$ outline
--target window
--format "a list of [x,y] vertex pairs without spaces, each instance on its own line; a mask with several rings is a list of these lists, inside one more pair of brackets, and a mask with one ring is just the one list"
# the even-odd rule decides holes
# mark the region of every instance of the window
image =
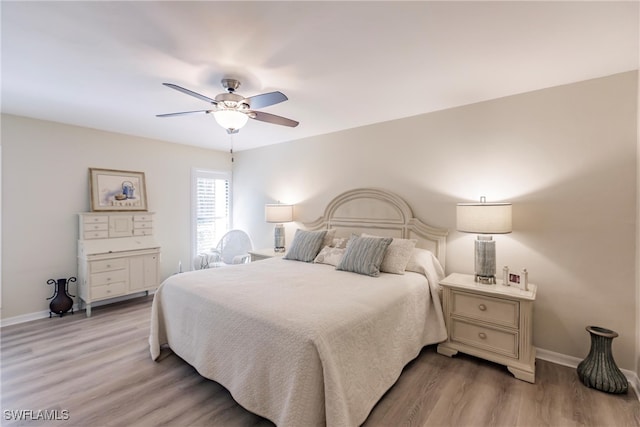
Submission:
[[230,193],[231,181],[231,172],[219,172],[207,170],[195,169],[192,172],[192,248],[194,257],[200,253],[209,251],[214,248],[220,239],[231,227],[231,197]]

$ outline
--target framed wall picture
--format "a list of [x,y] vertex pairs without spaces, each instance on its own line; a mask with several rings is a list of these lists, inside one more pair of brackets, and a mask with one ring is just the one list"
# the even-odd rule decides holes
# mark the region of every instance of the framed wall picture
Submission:
[[147,211],[147,197],[144,172],[139,172],[105,169],[89,168],[90,184],[90,191],[91,211]]

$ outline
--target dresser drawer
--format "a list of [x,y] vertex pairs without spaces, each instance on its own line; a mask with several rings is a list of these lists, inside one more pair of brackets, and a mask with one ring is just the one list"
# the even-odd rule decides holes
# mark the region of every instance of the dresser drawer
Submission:
[[134,224],[134,229],[148,229],[152,228],[152,221],[135,221]]
[[94,223],[90,223],[85,225],[84,228],[85,232],[89,231],[108,230],[108,223],[106,222],[96,222]]
[[112,259],[96,261],[92,261],[90,264],[91,273],[95,273],[125,269],[127,266],[127,259],[121,258]]
[[518,359],[518,333],[514,331],[496,329],[465,322],[459,319],[451,318],[451,336],[449,340],[489,351],[493,353],[497,353],[514,358]]
[[113,297],[120,295],[125,294],[126,290],[126,282],[117,282],[99,286],[95,286],[91,288],[92,299],[108,298]]
[[134,222],[145,222],[152,221],[152,215],[144,214],[137,214],[133,216]]
[[96,239],[103,239],[108,238],[108,230],[101,230],[97,231],[86,231],[82,234],[85,240]]
[[153,234],[153,230],[150,228],[146,229],[134,229],[133,231],[133,235],[136,236],[148,236]]
[[474,294],[453,290],[452,293],[452,307],[451,314],[466,317],[508,327],[519,328],[519,303],[516,301]]
[[109,220],[107,215],[98,215],[94,216],[83,216],[83,222],[84,224],[103,223],[108,223]]
[[94,287],[99,286],[106,285],[111,283],[122,282],[126,283],[128,278],[128,270],[122,269],[123,270],[107,271],[99,273],[91,273],[91,286]]

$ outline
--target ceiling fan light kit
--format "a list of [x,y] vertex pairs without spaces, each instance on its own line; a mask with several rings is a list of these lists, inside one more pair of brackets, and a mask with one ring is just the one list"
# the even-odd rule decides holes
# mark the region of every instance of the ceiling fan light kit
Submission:
[[227,130],[228,133],[237,133],[241,128],[245,126],[249,118],[249,116],[245,114],[238,111],[226,109],[224,110],[219,110],[212,113],[217,123],[222,127]]
[[291,127],[296,127],[299,122],[279,116],[254,110],[282,102],[288,99],[285,95],[277,91],[253,96],[246,98],[233,92],[240,86],[240,81],[233,79],[222,79],[221,84],[228,91],[218,95],[213,99],[190,90],[170,83],[162,83],[166,86],[214,105],[215,109],[161,114],[156,117],[169,117],[197,113],[213,114],[216,122],[230,134],[237,133],[247,122],[249,118],[260,121]]

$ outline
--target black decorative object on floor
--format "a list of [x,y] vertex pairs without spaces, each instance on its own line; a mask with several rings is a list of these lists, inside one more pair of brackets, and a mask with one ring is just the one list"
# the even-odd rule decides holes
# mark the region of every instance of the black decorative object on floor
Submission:
[[617,366],[613,358],[611,349],[612,345],[612,340],[619,335],[618,333],[598,326],[587,326],[586,329],[591,335],[591,348],[589,353],[585,359],[578,365],[577,370],[578,375],[582,383],[588,387],[610,393],[626,393],[628,389],[628,381],[624,375]]
[[68,292],[68,284],[76,281],[75,276],[68,279],[56,279],[58,280],[50,279],[47,282],[48,285],[55,285],[54,295],[46,300],[52,299],[50,306],[50,319],[54,313],[60,315],[61,318],[65,313],[71,309],[71,314],[73,314],[73,301]]

